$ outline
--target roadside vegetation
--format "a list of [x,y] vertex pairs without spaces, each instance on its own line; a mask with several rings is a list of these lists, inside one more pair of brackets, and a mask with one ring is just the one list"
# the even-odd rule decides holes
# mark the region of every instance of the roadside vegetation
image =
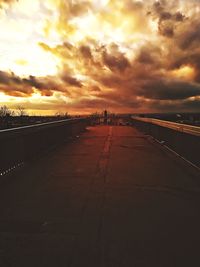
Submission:
[[29,115],[28,112],[25,107],[21,106],[17,106],[14,110],[10,109],[8,106],[4,105],[0,107],[0,130],[18,127],[48,122],[71,118],[71,117],[66,111],[65,113],[61,112],[56,112],[55,115],[51,116],[39,116]]

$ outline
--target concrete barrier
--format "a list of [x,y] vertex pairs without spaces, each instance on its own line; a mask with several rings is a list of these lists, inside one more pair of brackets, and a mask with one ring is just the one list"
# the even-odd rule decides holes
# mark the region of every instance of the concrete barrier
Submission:
[[176,123],[150,118],[132,117],[132,122],[138,129],[160,141],[167,146],[200,168],[200,127]]
[[54,122],[45,123],[22,127],[4,130],[0,130],[0,176],[7,174],[31,159],[38,157],[39,155],[52,148],[55,147],[71,137],[75,136],[85,129],[85,128],[89,123],[89,119],[84,118],[72,119],[62,120]]

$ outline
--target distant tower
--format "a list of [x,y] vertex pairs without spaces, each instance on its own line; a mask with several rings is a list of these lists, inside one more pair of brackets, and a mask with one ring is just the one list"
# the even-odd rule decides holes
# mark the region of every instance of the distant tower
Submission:
[[105,110],[104,113],[104,124],[107,124],[108,114],[107,110]]

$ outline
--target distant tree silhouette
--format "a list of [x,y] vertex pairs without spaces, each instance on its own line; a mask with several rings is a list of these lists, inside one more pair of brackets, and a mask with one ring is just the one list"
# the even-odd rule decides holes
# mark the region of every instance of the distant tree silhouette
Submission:
[[14,112],[9,109],[6,105],[2,106],[0,108],[0,117],[3,118],[9,117],[14,115]]
[[66,118],[64,119],[69,118],[72,117],[67,113],[69,112],[59,112],[59,111],[55,113],[55,116],[59,118]]
[[0,109],[0,121],[1,123],[0,128],[9,128],[10,126],[10,118],[15,115],[14,111],[12,111],[5,105],[3,106],[1,106]]
[[25,107],[21,106],[17,106],[16,111],[17,115],[21,117],[26,116],[28,116],[28,114],[26,110],[25,111]]

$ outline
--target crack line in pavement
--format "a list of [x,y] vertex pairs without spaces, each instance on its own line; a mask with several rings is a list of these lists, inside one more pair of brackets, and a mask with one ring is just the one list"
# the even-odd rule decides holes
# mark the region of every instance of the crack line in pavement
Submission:
[[110,127],[109,130],[109,132],[106,140],[104,146],[103,150],[100,157],[98,166],[99,172],[101,176],[105,177],[107,169],[109,158],[110,150],[112,141],[113,131],[113,127]]
[[[98,208],[99,212],[98,217],[99,217],[98,236],[98,238],[97,236],[99,242],[96,243],[102,243],[101,236],[103,225],[103,217],[104,215],[103,208],[105,204],[105,190],[106,178],[107,170],[112,142],[113,131],[113,127],[109,127],[109,131],[107,136],[106,137],[102,151],[100,152],[100,156],[98,161],[97,164],[97,169],[93,179],[92,179],[88,193],[82,210],[81,222],[83,229],[88,223],[87,213],[90,208],[91,203],[91,199],[90,199],[92,195],[100,194],[101,195],[99,204]],[[73,266],[74,262],[75,260],[76,262],[76,252],[79,247],[79,240],[77,239],[74,243],[74,247],[70,262],[69,263],[69,267]],[[78,238],[81,238],[81,234],[80,237]]]
[[104,210],[106,199],[106,189],[105,191],[106,185],[106,179],[108,166],[110,155],[111,147],[112,143],[113,131],[113,127],[109,127],[109,132],[106,140],[104,146],[102,153],[100,157],[99,164],[99,173],[100,177],[104,178],[104,182],[102,188],[102,199],[100,207],[100,219],[99,223],[98,232],[97,243],[99,244],[101,253],[101,265],[104,266],[105,266],[105,255],[106,253],[104,249],[104,245],[103,245],[105,242],[103,235],[102,235],[104,224],[105,219],[103,218],[105,217]]

